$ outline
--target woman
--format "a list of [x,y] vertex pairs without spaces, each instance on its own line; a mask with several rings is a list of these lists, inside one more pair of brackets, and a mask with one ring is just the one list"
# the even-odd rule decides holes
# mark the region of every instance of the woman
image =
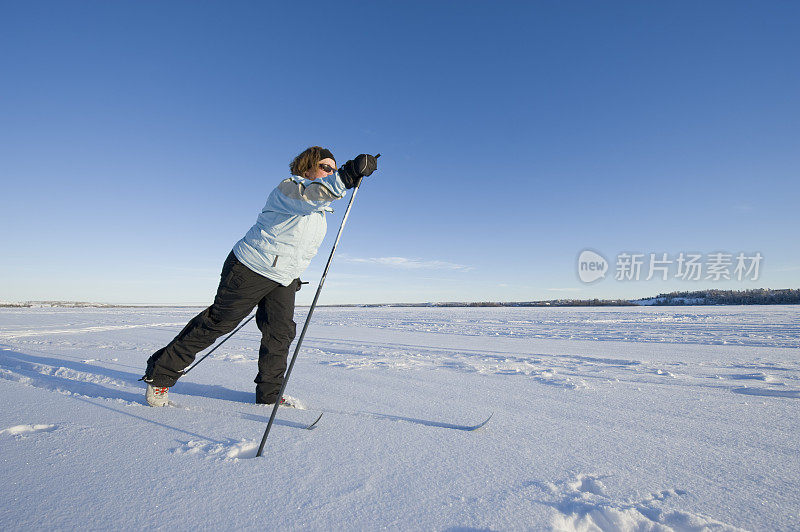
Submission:
[[295,336],[296,325],[293,321],[295,294],[300,287],[299,278],[317,252],[326,232],[325,214],[332,211],[330,203],[345,196],[345,189],[355,187],[361,178],[370,175],[378,167],[376,158],[364,153],[347,162],[338,170],[333,154],[326,148],[313,146],[300,153],[290,164],[291,176],[280,183],[271,193],[255,224],[235,246],[225,261],[214,303],[190,321],[172,341],[149,358],[143,380],[147,383],[146,400],[151,407],[167,405],[168,388],[173,386],[198,353],[212,344],[218,337],[231,331],[257,306],[256,321],[262,333],[256,382],[256,403],[273,404],[278,398],[286,367],[289,347]]

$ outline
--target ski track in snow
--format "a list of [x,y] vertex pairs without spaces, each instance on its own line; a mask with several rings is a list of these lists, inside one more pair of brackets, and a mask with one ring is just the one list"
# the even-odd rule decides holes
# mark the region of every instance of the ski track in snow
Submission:
[[[466,343],[464,348],[365,339],[334,339],[312,333],[306,339],[301,356],[305,362],[353,372],[422,373],[433,370],[520,380],[580,395],[605,386],[635,389],[646,386],[675,387],[678,395],[689,389],[726,394],[732,400],[791,401],[800,398],[800,363],[794,354],[800,329],[797,313],[786,311],[748,313],[654,309],[597,312],[590,310],[557,311],[555,316],[536,311],[537,319],[521,319],[522,311],[442,309],[324,309],[319,310],[319,325],[340,328],[355,326],[384,330],[427,332],[433,335],[486,336],[539,339],[624,340],[639,343],[672,343],[705,346],[727,345],[784,350],[789,356],[655,361],[623,354],[538,353],[534,348],[511,351],[508,343],[501,349],[483,349],[490,343]],[[185,321],[154,319],[151,311],[133,310],[91,314],[99,326],[81,322],[81,310],[71,309],[49,313],[76,321],[74,329],[47,322],[40,327],[22,325],[25,316],[36,317],[36,310],[14,311],[15,324],[7,327],[0,314],[0,379],[60,394],[127,407],[143,407],[143,385],[137,381],[144,367],[131,361],[144,359],[182,328]],[[552,512],[550,527],[554,530],[733,531],[742,529],[704,515],[674,509],[696,495],[679,486],[660,486],[643,498],[617,498],[604,482],[611,474],[579,473],[567,479],[531,481],[520,489]],[[249,403],[252,394],[213,385],[187,382],[180,382],[182,396],[174,406],[208,416],[265,422],[270,412]],[[251,439],[208,439],[189,430],[177,429],[184,434],[167,452],[172,456],[210,462],[235,462],[254,458],[259,443]],[[230,364],[248,364],[255,371],[260,333],[249,325],[209,359]],[[324,410],[336,414],[467,431],[470,426],[384,413]],[[12,441],[35,438],[59,430],[60,424],[27,423],[8,426],[0,430],[0,436]],[[303,429],[308,422],[280,419],[275,424]],[[181,309],[176,315],[194,316],[194,311]],[[176,318],[161,310],[158,318]],[[314,407],[297,401],[301,409]],[[745,326],[738,327],[735,320],[744,320]],[[302,323],[302,308],[295,320]],[[116,320],[136,322],[117,325]]]
[[[57,366],[58,359],[32,356],[0,348],[0,379],[10,380],[25,385],[79,398],[104,400],[124,406],[144,406],[144,386],[134,374],[120,372],[75,361],[65,361],[69,366]],[[233,409],[247,407],[268,419],[270,413],[262,406],[252,404],[252,395],[219,387],[186,383],[181,383],[181,391],[185,394],[209,398],[221,399],[228,402],[216,407],[192,405],[188,406],[170,401],[171,406],[186,410],[246,418],[253,417],[250,413],[234,413]],[[285,393],[286,399],[293,405],[292,410],[307,410],[307,405],[300,399]],[[278,424],[302,428],[305,424],[286,421],[277,421]],[[86,364],[86,370],[76,370],[81,364]]]
[[[68,395],[73,395],[86,398],[101,398],[128,405],[141,404],[141,391],[134,392],[131,379],[117,378],[92,371],[94,368],[88,364],[86,370],[79,370],[73,368],[85,363],[63,361],[70,365],[58,366],[59,360],[40,357],[35,357],[3,349],[0,352],[0,378]],[[104,372],[108,371],[98,367],[97,371]]]
[[12,340],[20,338],[48,336],[55,335],[71,335],[106,332],[145,328],[149,329],[162,327],[166,328],[181,327],[186,323],[174,322],[168,323],[148,323],[125,325],[92,326],[69,329],[50,329],[32,330],[28,329],[20,330],[4,330],[0,331],[0,341],[5,340]]
[[[752,368],[772,369],[773,373],[759,372],[742,374],[743,365],[718,365],[712,362],[693,364],[682,362],[665,364],[613,358],[569,355],[555,355],[534,353],[515,355],[475,350],[431,348],[410,345],[387,350],[384,344],[369,344],[310,338],[307,342],[309,354],[316,356],[321,364],[350,369],[384,369],[403,370],[446,369],[463,372],[525,377],[547,385],[571,389],[581,389],[615,382],[642,383],[663,383],[678,386],[699,386],[728,389],[739,394],[792,398],[800,397],[800,364],[793,368],[758,364]],[[741,385],[748,382],[765,385],[770,388],[756,388]],[[329,348],[314,347],[323,344]]]
[[599,308],[572,309],[568,308],[486,308],[477,312],[469,308],[419,308],[382,308],[370,315],[359,309],[320,309],[314,314],[315,323],[334,326],[365,326],[381,329],[475,336],[602,341],[629,341],[653,343],[675,343],[772,347],[800,347],[800,319],[794,310],[773,310],[767,314],[750,307],[722,307],[683,309],[651,307]]
[[[734,364],[718,364],[713,361],[658,363],[613,356],[559,355],[524,352],[508,353],[475,349],[462,349],[317,338],[310,334],[304,344],[303,355],[321,364],[351,370],[380,370],[415,371],[436,369],[524,378],[549,386],[578,390],[616,383],[641,384],[659,383],[677,386],[698,386],[724,389],[739,395],[791,399],[800,399],[800,363],[757,361]],[[512,337],[529,334],[531,338],[541,338],[541,328],[553,329],[547,338],[560,338],[565,327],[572,331],[566,338],[589,337],[596,340],[597,326],[626,327],[637,341],[673,341],[677,335],[685,342],[698,337],[697,331],[669,330],[658,335],[652,330],[653,324],[696,326],[704,333],[728,327],[720,335],[729,338],[734,332],[740,337],[727,342],[735,346],[757,337],[756,346],[768,337],[782,347],[790,337],[796,345],[800,322],[796,313],[778,312],[781,323],[775,324],[756,312],[680,311],[650,308],[617,310],[509,309],[478,311],[471,309],[407,309],[395,308],[370,310],[322,308],[315,316],[323,325],[345,327],[352,325],[401,330],[414,329],[444,334],[481,335],[503,334]],[[82,357],[65,366],[24,361],[25,356],[10,356],[0,351],[0,377],[68,394],[106,398],[127,403],[140,403],[138,387],[130,391],[132,374],[103,369],[104,365],[118,365],[118,358]],[[108,342],[108,334],[94,340],[90,333],[121,333],[135,329],[157,330],[167,341],[184,326],[184,322],[148,320],[149,312],[136,309],[113,309],[112,315],[142,323],[89,325],[84,322],[72,329],[47,327],[8,330],[0,325],[0,339],[20,347],[78,352],[105,350],[112,353],[133,349],[148,354],[160,346],[157,340],[140,346],[133,341]],[[244,329],[211,359],[253,365],[257,359],[258,331]],[[80,315],[80,310],[54,308],[50,313],[69,316]],[[720,345],[719,338],[701,338],[700,345]],[[733,327],[730,323],[745,316],[750,323],[743,327]],[[532,310],[534,314],[545,314],[539,319],[520,319]],[[194,316],[195,309],[180,309],[188,317]],[[422,314],[418,323],[412,322],[409,315]],[[607,339],[619,339],[613,331],[606,331]],[[64,340],[83,335],[83,340]],[[556,310],[556,317],[546,313]]]

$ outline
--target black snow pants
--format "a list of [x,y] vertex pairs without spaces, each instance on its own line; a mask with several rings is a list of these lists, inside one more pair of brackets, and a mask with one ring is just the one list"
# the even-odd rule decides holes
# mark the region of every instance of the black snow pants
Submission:
[[287,287],[254,272],[240,262],[231,251],[225,262],[214,303],[191,320],[169,344],[156,352],[148,359],[145,380],[155,386],[173,386],[198,353],[213,344],[217,338],[231,331],[257,306],[256,321],[262,335],[259,352],[258,373],[256,380],[256,403],[274,403],[279,393],[286,368],[289,347],[296,334],[296,325],[293,320],[296,291],[300,288],[300,280],[296,279]]

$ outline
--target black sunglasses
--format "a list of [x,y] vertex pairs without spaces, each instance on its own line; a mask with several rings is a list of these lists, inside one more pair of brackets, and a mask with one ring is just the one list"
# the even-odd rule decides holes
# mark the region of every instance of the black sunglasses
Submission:
[[331,173],[335,171],[335,168],[330,166],[330,165],[322,163],[320,163],[319,166],[319,168],[326,172]]

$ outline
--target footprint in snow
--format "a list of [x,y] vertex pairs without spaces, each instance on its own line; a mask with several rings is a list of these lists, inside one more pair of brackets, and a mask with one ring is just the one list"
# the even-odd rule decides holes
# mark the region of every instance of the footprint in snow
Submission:
[[0,435],[6,435],[13,436],[19,439],[27,437],[33,434],[45,432],[51,432],[59,428],[55,425],[51,424],[37,424],[33,425],[18,425],[6,428],[7,429],[0,430]]
[[764,382],[768,384],[775,385],[783,385],[783,382],[778,378],[772,375],[767,374],[762,372],[757,373],[739,374],[730,375],[729,378],[735,380],[754,380]]
[[780,379],[772,375],[762,372],[757,372],[753,373],[728,375],[727,378],[734,380],[749,381],[758,381],[770,386],[770,388],[752,388],[747,386],[731,389],[732,392],[737,394],[764,397],[789,398],[800,399],[800,390],[787,389],[786,384]]
[[603,497],[607,497],[606,493],[606,489],[599,477],[582,474],[572,481],[567,483],[567,487],[575,493],[589,493]]
[[672,497],[688,495],[686,491],[677,489],[669,489],[653,493],[639,501],[617,499],[612,496],[601,480],[606,477],[590,474],[580,474],[573,478],[556,483],[532,483],[537,485],[551,497],[551,501],[544,503],[555,508],[556,513],[552,519],[551,524],[553,530],[564,531],[594,530],[601,531],[636,530],[659,531],[684,530],[714,530],[737,531],[741,529],[702,515],[673,510],[666,511],[658,507],[660,503]]
[[173,454],[180,455],[187,455],[200,456],[212,460],[232,460],[256,458],[259,442],[247,440],[242,441],[230,440],[220,443],[212,443],[205,441],[192,440],[185,442],[179,447],[172,450]]

